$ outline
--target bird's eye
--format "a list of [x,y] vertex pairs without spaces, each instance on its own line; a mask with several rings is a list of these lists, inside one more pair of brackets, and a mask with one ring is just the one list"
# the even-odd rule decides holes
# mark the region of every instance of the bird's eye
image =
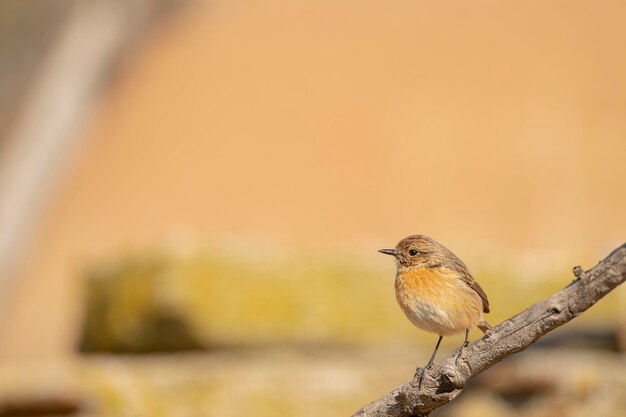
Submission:
[[410,249],[408,253],[409,253],[410,256],[415,256],[419,253],[418,251],[414,249]]

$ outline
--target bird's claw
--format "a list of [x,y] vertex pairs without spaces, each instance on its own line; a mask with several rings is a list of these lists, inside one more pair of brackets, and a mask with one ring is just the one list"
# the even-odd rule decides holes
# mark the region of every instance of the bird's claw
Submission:
[[415,372],[414,377],[418,377],[419,375],[418,389],[421,389],[422,384],[425,371],[433,367],[433,364],[434,363],[430,362],[423,367],[418,367]]
[[469,342],[465,342],[453,352],[453,356],[454,356],[458,359],[461,355],[464,349],[468,346],[469,346]]

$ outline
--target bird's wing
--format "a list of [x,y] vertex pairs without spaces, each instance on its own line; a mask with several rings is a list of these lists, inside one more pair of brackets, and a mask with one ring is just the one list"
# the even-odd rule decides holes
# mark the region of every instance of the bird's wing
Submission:
[[458,272],[461,278],[465,283],[479,295],[482,301],[483,307],[483,313],[490,313],[489,302],[487,296],[484,291],[473,277],[466,265],[455,255],[449,250],[449,260],[445,266]]
[[484,313],[488,313],[490,312],[489,303],[487,296],[476,280],[470,275],[470,279],[469,280],[465,278],[464,278],[467,283],[473,290],[477,292],[481,299],[483,304],[483,311]]

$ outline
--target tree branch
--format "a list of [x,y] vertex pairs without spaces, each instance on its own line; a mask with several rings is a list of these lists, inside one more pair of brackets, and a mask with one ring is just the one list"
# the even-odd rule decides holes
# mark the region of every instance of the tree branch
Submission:
[[425,371],[421,389],[418,388],[418,378],[414,377],[397,388],[358,410],[352,417],[394,417],[425,416],[435,409],[444,405],[459,395],[466,383],[472,378],[512,354],[524,350],[547,333],[575,318],[594,304],[612,290],[626,280],[626,243],[616,249],[597,265],[585,273],[580,266],[574,268],[575,280],[558,292],[497,325],[482,338],[466,347],[458,357],[454,355],[446,359],[440,364]]

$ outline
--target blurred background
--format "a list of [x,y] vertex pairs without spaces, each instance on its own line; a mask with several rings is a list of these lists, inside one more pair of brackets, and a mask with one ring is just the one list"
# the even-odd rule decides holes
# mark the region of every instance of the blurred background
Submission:
[[[437,2],[190,0],[5,0],[0,3],[0,416],[345,416],[408,379],[427,359],[437,337],[413,328],[396,305],[393,290],[394,264],[376,251],[414,233],[431,235],[464,259],[491,299],[493,325],[569,283],[574,265],[590,268],[626,238],[626,2],[616,1]],[[459,399],[435,413],[439,416],[622,416],[626,412],[625,291],[619,288],[581,317],[475,379]],[[445,340],[440,359],[461,343],[461,337]]]

